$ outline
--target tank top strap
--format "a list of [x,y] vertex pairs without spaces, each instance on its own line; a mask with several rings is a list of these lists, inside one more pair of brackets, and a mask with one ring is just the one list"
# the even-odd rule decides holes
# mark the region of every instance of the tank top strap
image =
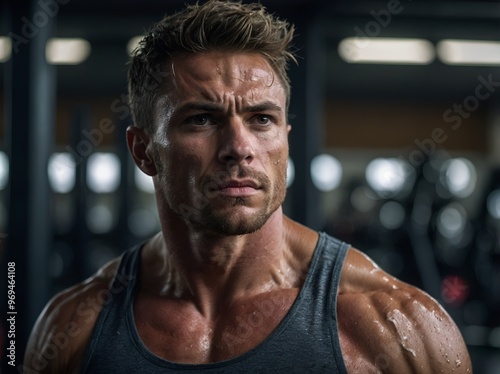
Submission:
[[323,242],[321,246],[322,250],[319,257],[319,261],[324,265],[333,265],[331,266],[324,266],[322,267],[329,270],[329,283],[332,289],[337,289],[339,285],[342,270],[348,250],[351,246],[347,243],[325,233],[320,233]]
[[134,247],[124,252],[122,259],[113,283],[112,289],[117,289],[119,290],[124,288],[125,293],[123,294],[126,303],[132,300],[138,279],[139,274],[140,258],[142,251],[143,244]]
[[318,292],[324,295],[335,297],[329,301],[335,304],[337,291],[339,286],[342,269],[350,245],[340,240],[320,231],[315,255],[313,257],[309,272],[311,276],[310,280],[311,286],[307,288],[314,294],[308,295],[317,299],[324,299],[318,296]]
[[341,349],[337,315],[337,302],[342,270],[350,245],[332,236],[322,233],[324,243],[320,258],[321,265],[315,280],[319,283],[314,286],[324,288],[327,297],[321,298],[327,302],[326,309],[323,316],[330,316],[331,320],[329,324],[332,340],[332,345],[334,350],[333,354],[337,367],[338,373],[347,373]]

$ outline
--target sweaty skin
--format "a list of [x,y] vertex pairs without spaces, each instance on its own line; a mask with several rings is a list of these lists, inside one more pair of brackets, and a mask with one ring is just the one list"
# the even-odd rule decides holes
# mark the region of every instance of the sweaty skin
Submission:
[[[153,178],[162,230],[145,245],[142,252],[138,291],[134,300],[134,316],[139,336],[148,349],[164,359],[181,363],[210,363],[229,359],[249,351],[267,338],[283,319],[296,299],[307,273],[318,238],[317,233],[285,217],[281,207],[285,195],[286,165],[290,127],[287,122],[285,93],[271,66],[261,55],[248,53],[211,52],[175,58],[171,65],[169,89],[156,103],[154,132],[130,126],[127,133],[129,149],[138,167]],[[421,291],[390,276],[359,251],[350,248],[341,277],[337,306],[341,348],[349,373],[471,373],[471,363],[464,343],[458,329],[439,304]],[[120,259],[116,258],[91,278],[55,296],[40,315],[29,340],[24,366],[28,369],[43,373],[78,373],[95,323],[106,296],[118,291],[109,289]],[[235,339],[242,320],[248,320],[261,306],[274,304],[273,312],[244,339]],[[54,354],[55,339],[61,343]]]

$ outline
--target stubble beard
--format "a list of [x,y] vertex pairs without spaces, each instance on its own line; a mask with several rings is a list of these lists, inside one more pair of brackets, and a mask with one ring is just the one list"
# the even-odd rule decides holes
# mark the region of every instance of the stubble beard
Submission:
[[[249,234],[257,231],[262,228],[269,218],[278,208],[282,202],[281,198],[273,203],[271,195],[266,195],[261,208],[250,215],[243,216],[237,213],[230,213],[222,212],[210,205],[201,210],[198,222],[191,222],[194,224],[204,228],[216,234],[229,236]],[[235,198],[222,197],[226,204],[232,207],[241,206],[248,206],[248,198],[239,197]],[[273,194],[273,197],[277,196]]]
[[217,235],[230,236],[250,234],[261,229],[271,216],[283,203],[286,193],[286,168],[279,171],[278,180],[271,189],[271,180],[265,174],[241,169],[236,173],[239,178],[251,178],[258,181],[262,187],[263,201],[259,202],[260,208],[252,214],[241,215],[238,210],[230,208],[241,206],[250,206],[251,197],[233,197],[225,196],[215,193],[204,193],[206,185],[214,182],[215,177],[206,177],[200,182],[201,188],[195,188],[196,199],[205,203],[201,204],[187,203],[195,199],[188,199],[185,193],[175,193],[171,186],[175,184],[175,180],[166,176],[164,168],[159,170],[159,180],[164,192],[165,199],[171,211],[175,212],[183,218],[187,224],[200,231],[207,231]]

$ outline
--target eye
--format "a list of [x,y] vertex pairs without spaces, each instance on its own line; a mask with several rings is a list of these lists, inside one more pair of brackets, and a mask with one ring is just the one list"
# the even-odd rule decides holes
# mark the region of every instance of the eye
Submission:
[[268,125],[272,122],[271,117],[267,115],[259,114],[254,117],[257,124],[262,125]]
[[189,124],[199,126],[205,126],[209,124],[210,122],[210,118],[208,115],[204,114],[199,114],[188,118],[186,121]]

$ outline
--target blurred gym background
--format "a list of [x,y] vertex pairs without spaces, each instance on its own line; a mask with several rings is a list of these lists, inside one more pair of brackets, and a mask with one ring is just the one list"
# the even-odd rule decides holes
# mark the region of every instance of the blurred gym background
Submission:
[[[284,210],[293,218],[316,229],[325,231],[357,246],[394,275],[427,291],[443,305],[460,327],[472,356],[475,373],[500,374],[500,3],[496,1],[395,1],[261,0],[270,10],[296,24],[299,66],[291,68],[292,87],[289,186]],[[159,1],[35,0],[30,2],[8,1],[1,6],[0,36],[0,212],[2,292],[7,293],[7,262],[15,262],[16,300],[16,363],[20,365],[26,339],[41,308],[57,292],[93,274],[102,264],[159,230],[151,181],[137,170],[128,156],[123,134],[132,121],[126,103],[126,62],[130,51],[150,24],[181,7],[185,0]],[[2,316],[2,361],[5,370],[5,321]],[[2,301],[3,316],[7,316],[7,303]]]

